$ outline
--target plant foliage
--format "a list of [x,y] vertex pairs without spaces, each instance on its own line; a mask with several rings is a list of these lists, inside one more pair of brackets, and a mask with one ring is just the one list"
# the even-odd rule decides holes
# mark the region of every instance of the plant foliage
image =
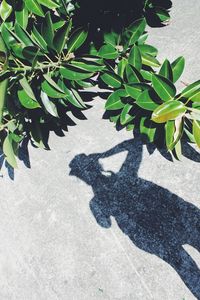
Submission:
[[[0,16],[1,20],[0,31],[0,144],[7,161],[13,168],[17,167],[17,161],[18,151],[21,144],[27,137],[36,147],[49,148],[44,135],[45,130],[62,128],[66,131],[69,120],[69,112],[78,117],[83,118],[83,111],[90,107],[87,103],[83,91],[98,84],[100,88],[105,86],[109,91],[109,96],[105,104],[106,116],[114,123],[118,129],[123,128],[132,131],[139,129],[140,133],[148,137],[148,141],[158,144],[166,145],[167,149],[179,159],[181,154],[181,139],[184,137],[200,146],[200,80],[184,88],[182,92],[177,92],[175,84],[182,74],[185,63],[184,58],[180,57],[171,63],[166,59],[161,65],[157,57],[159,51],[147,42],[146,24],[158,24],[163,25],[169,21],[168,6],[159,7],[155,1],[140,1],[134,5],[127,1],[128,17],[121,6],[117,6],[110,1],[103,1],[94,7],[93,1],[87,0],[84,6],[82,1],[68,0],[3,0],[0,5]],[[88,14],[90,5],[95,12],[92,16]],[[121,23],[115,21],[114,17],[123,19]],[[128,25],[131,15],[135,21]],[[136,16],[132,13],[138,8]],[[105,23],[106,18],[112,21]]]

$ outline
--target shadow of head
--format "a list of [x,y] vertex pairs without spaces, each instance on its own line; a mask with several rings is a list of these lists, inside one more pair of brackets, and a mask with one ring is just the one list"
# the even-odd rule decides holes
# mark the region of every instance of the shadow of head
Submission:
[[[70,169],[70,176],[75,176],[87,183],[87,184],[92,185],[96,184],[97,179],[107,180],[111,176],[106,176],[102,173],[105,171],[99,161],[99,159],[107,158],[114,155],[127,150],[127,154],[126,158],[117,174],[121,175],[125,177],[129,174],[129,179],[135,180],[134,179],[137,175],[138,171],[142,158],[142,143],[140,139],[136,138],[134,139],[128,140],[118,145],[107,151],[102,153],[90,154],[91,155],[82,154],[76,155],[69,165]],[[112,171],[108,172],[112,175],[113,173]]]
[[93,182],[97,176],[101,176],[102,168],[101,164],[98,161],[98,155],[92,154],[93,155],[80,154],[76,156],[75,156],[73,160],[69,163],[70,171],[69,175],[71,176],[75,176],[80,179],[87,183],[88,185],[92,185]]

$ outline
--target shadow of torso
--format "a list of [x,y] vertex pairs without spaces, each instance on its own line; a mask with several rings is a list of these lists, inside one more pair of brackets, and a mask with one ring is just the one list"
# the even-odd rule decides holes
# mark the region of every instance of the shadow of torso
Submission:
[[185,201],[176,195],[165,189],[149,181],[137,177],[125,178],[116,174],[97,181],[93,190],[95,195],[93,199],[90,203],[90,207],[98,223],[103,227],[110,227],[110,216],[114,217],[121,230],[133,241],[135,245],[143,250],[157,255],[162,256],[163,251],[167,249],[180,247],[185,244],[191,244],[200,250],[200,240],[198,239],[200,232],[200,211],[193,205]]

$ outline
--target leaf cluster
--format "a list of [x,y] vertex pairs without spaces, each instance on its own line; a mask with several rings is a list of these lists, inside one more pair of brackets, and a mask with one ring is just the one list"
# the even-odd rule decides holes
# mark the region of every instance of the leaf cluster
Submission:
[[161,64],[157,59],[158,51],[154,46],[150,45],[146,42],[148,36],[145,30],[146,26],[146,20],[142,18],[129,25],[115,40],[113,33],[106,36],[105,43],[100,49],[98,53],[99,57],[103,58],[107,68],[99,77],[99,81],[101,80],[111,91],[105,105],[106,115],[115,124],[118,129],[125,128],[128,130],[135,130],[143,135],[147,137],[148,141],[160,145],[165,146],[175,158],[180,159],[181,155],[181,139],[184,138],[200,147],[200,81],[189,84],[179,93],[175,85],[182,74],[185,66],[185,61],[183,57],[179,57],[171,63],[167,59]]
[[[189,85],[181,92],[177,92],[175,84],[182,74],[185,62],[182,56],[171,63],[166,59],[162,64],[157,60],[158,50],[147,42],[146,26],[150,11],[162,25],[169,21],[168,7],[159,7],[157,1],[149,0],[140,2],[139,18],[126,27],[126,22],[121,22],[121,27],[111,26],[105,27],[96,20],[95,27],[93,21],[88,15],[88,7],[94,2],[86,1],[84,6],[79,0],[3,0],[0,5],[0,144],[7,162],[13,167],[17,167],[17,158],[21,144],[28,138],[35,147],[49,148],[44,132],[51,130],[67,130],[68,125],[74,125],[71,115],[80,119],[84,119],[84,111],[90,107],[86,96],[88,89],[97,85],[109,89],[109,96],[106,102],[105,108],[108,118],[115,123],[117,128],[125,128],[130,131],[139,130],[141,134],[147,136],[150,142],[164,144],[175,157],[180,158],[181,150],[181,139],[186,136],[188,140],[195,143],[200,147],[200,81]],[[98,3],[95,16],[99,15],[106,18],[113,13],[119,17],[119,12],[127,22],[126,9],[114,6],[111,0]],[[135,10],[133,6],[128,2],[129,14]]]
[[11,1],[4,0],[1,4],[0,9],[0,16],[3,21],[0,28],[1,35],[0,40],[0,118],[0,140],[6,159],[11,166],[16,167],[16,158],[20,144],[26,137],[30,138],[33,144],[38,147],[46,148],[42,131],[45,126],[58,127],[65,127],[69,119],[68,114],[71,112],[81,111],[88,108],[81,95],[81,89],[94,85],[93,76],[98,72],[104,69],[98,59],[88,55],[80,57],[76,56],[76,52],[86,40],[88,32],[85,28],[74,28],[72,24],[71,13],[72,4],[68,1],[39,0]]

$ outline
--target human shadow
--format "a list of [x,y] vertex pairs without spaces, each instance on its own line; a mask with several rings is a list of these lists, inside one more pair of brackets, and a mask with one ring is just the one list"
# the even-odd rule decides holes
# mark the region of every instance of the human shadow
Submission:
[[[70,175],[77,177],[92,187],[94,196],[90,203],[90,209],[96,220],[99,225],[105,228],[111,227],[111,216],[114,217],[119,227],[123,233],[127,235],[134,244],[141,249],[157,256],[169,264],[179,275],[183,281],[197,299],[200,299],[200,271],[197,265],[190,255],[185,251],[183,245],[188,244],[200,251],[200,209],[164,188],[144,179],[138,177],[138,170],[141,162],[143,145],[139,138],[135,139],[126,141],[103,153],[99,153],[87,155],[83,154],[77,155],[70,163]],[[111,171],[105,174],[99,160],[124,151],[128,151],[127,157],[118,173],[114,173]]]

